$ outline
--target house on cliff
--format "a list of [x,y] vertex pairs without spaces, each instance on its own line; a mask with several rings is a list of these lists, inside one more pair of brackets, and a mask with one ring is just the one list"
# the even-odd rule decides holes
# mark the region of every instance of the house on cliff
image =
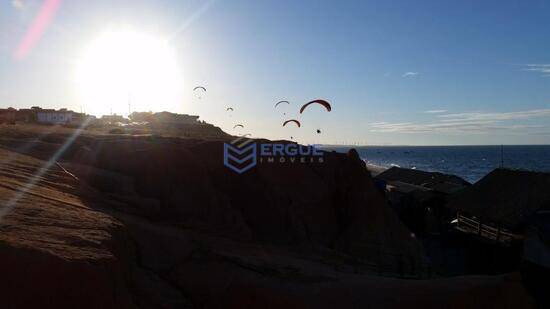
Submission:
[[180,114],[168,112],[167,111],[155,113],[149,112],[134,112],[128,117],[134,122],[143,122],[159,124],[168,125],[192,125],[199,124],[198,120],[199,116],[184,114]]
[[17,111],[16,109],[9,107],[11,108],[4,109],[0,109],[0,123],[12,123],[16,121],[16,117]]
[[121,115],[114,114],[112,115],[103,115],[101,118],[101,122],[105,124],[110,124],[112,125],[117,124],[121,124],[126,123],[129,121]]
[[531,223],[535,219],[543,213],[547,213],[550,209],[550,173],[533,172],[498,168],[493,171],[472,186],[460,192],[448,203],[448,207],[457,212],[457,219],[454,221],[458,230],[467,233],[476,234],[483,238],[507,243],[522,239],[526,229]]
[[428,172],[415,169],[410,169],[397,167],[393,167],[377,175],[376,178],[384,180],[391,185],[395,185],[397,191],[399,191],[402,184],[405,184],[403,190],[408,192],[407,185],[411,185],[444,194],[451,194],[463,189],[468,186],[471,186],[469,182],[457,176],[436,172]]
[[376,181],[385,183],[387,197],[392,207],[397,213],[402,222],[404,222],[410,230],[417,234],[436,234],[440,233],[446,223],[454,218],[454,213],[445,207],[451,195],[472,185],[465,180],[457,176],[445,174],[437,172],[431,172],[397,167],[393,167],[375,176]]
[[156,113],[152,115],[152,121],[161,123],[166,124],[181,125],[181,124],[185,125],[189,125],[198,124],[199,116],[183,114],[172,113],[164,111],[166,112],[162,112]]
[[40,108],[38,107],[32,107],[34,108],[26,109],[21,109],[17,110],[16,117],[16,121],[23,122],[36,122],[36,110]]
[[21,122],[47,124],[68,124],[72,122],[76,113],[65,108],[57,110],[53,109],[43,109],[38,106],[34,106],[29,109],[19,109],[19,110],[12,108],[4,109],[0,109],[0,122]]
[[72,122],[74,112],[70,111],[65,108],[59,110],[51,109],[43,109],[39,108],[34,110],[36,114],[36,120],[38,123],[49,124],[67,124]]
[[72,117],[71,122],[70,124],[74,126],[81,126],[90,124],[97,120],[95,116],[91,115],[88,115],[84,113],[73,113]]

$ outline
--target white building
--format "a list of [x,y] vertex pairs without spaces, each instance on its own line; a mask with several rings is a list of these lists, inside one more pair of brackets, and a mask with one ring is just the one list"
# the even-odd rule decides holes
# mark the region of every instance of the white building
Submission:
[[36,112],[36,118],[39,123],[62,124],[66,124],[72,122],[73,115],[73,111],[68,111],[65,109],[61,109],[58,111],[51,109],[41,109]]

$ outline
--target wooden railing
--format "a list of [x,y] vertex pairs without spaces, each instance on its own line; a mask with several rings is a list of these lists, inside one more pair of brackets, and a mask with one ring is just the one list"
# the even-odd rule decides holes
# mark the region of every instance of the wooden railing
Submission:
[[499,226],[496,228],[492,226],[483,223],[474,219],[469,218],[458,213],[457,214],[457,223],[456,228],[461,231],[473,234],[499,242],[508,243],[514,240],[520,239],[523,237],[520,235],[514,234],[507,231],[503,229]]

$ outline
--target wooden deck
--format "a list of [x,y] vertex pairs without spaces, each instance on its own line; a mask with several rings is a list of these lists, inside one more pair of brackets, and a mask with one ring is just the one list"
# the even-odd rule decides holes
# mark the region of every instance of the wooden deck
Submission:
[[493,226],[485,224],[480,221],[473,219],[469,218],[458,213],[457,216],[457,222],[455,228],[460,231],[465,233],[474,234],[487,239],[507,245],[514,241],[523,239],[522,235],[515,234],[508,231],[499,227],[496,228]]

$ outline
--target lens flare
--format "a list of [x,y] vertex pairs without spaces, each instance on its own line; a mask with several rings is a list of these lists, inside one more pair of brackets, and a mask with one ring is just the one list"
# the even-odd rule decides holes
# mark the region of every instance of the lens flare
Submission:
[[61,4],[62,0],[45,0],[38,14],[33,21],[30,26],[22,40],[18,46],[15,51],[14,56],[18,61],[26,57],[42,36],[46,30],[48,26],[52,21],[58,9]]

